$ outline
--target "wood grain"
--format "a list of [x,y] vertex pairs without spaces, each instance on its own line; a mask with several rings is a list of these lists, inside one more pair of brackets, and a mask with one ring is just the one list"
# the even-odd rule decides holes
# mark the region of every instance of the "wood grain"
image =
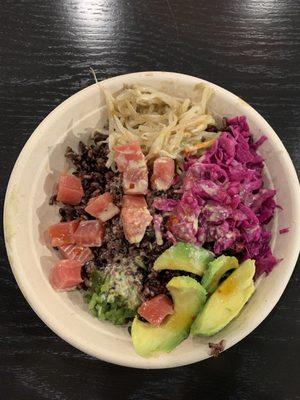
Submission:
[[[94,67],[99,79],[133,71],[152,70],[176,71],[201,77],[221,85],[248,101],[269,121],[284,143],[299,172],[300,166],[300,79],[299,75],[300,53],[300,4],[298,0],[247,0],[243,1],[205,0],[58,0],[0,0],[0,111],[1,119],[0,140],[1,174],[0,196],[3,203],[7,182],[14,163],[22,147],[34,129],[50,111],[72,94],[93,82],[89,67]],[[12,275],[1,236],[0,275],[0,398],[5,400],[42,399],[126,399],[135,400],[204,398],[242,400],[289,400],[300,399],[300,366],[298,358],[299,350],[300,319],[299,268],[295,272],[279,304],[267,319],[250,336],[218,358],[182,368],[160,371],[139,371],[107,364],[79,352],[53,334],[37,317],[23,298]]]

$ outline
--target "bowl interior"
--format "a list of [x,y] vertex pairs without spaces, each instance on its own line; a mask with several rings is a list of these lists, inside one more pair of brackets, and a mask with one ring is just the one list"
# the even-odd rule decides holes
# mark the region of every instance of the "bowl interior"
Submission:
[[[210,109],[215,115],[229,117],[245,114],[255,139],[264,133],[269,139],[261,148],[260,152],[266,161],[265,177],[267,185],[278,189],[277,203],[285,207],[283,211],[277,210],[271,228],[273,233],[272,246],[276,257],[283,259],[268,277],[260,279],[257,283],[257,290],[238,318],[233,321],[227,328],[212,338],[192,339],[190,338],[169,354],[146,360],[135,354],[127,329],[99,321],[88,313],[87,306],[79,292],[57,293],[52,289],[48,281],[49,272],[58,256],[49,248],[45,233],[49,225],[58,221],[58,208],[47,205],[60,171],[67,171],[70,166],[65,162],[64,153],[67,146],[77,148],[79,140],[87,141],[91,132],[105,123],[106,117],[102,87],[106,86],[112,91],[120,89],[123,85],[136,83],[154,86],[171,94],[190,97],[194,95],[194,86],[204,81],[196,78],[179,74],[157,72],[149,72],[119,76],[91,86],[73,96],[59,106],[40,124],[25,146],[16,164],[9,183],[5,205],[5,234],[8,253],[14,274],[25,297],[42,320],[61,337],[76,347],[95,357],[118,364],[144,368],[163,368],[187,364],[205,359],[209,356],[208,342],[225,339],[227,348],[238,342],[256,327],[268,314],[279,299],[288,281],[294,267],[299,249],[299,190],[298,181],[292,164],[288,155],[282,144],[272,129],[260,115],[241,99],[221,88],[209,83],[214,89],[214,94],[209,104]],[[279,228],[290,227],[289,234],[278,235]]]

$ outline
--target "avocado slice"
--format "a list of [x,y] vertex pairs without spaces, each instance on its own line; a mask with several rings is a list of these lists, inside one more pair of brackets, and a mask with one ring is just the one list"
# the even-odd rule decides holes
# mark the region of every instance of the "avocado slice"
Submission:
[[222,255],[209,263],[207,270],[205,272],[203,277],[201,281],[202,286],[207,290],[208,294],[210,294],[214,292],[218,286],[219,282],[222,277],[226,272],[237,268],[239,265],[237,258],[229,256]]
[[193,273],[197,275],[202,276],[208,265],[208,263],[214,259],[214,254],[211,252],[201,247],[188,243],[179,242],[168,249],[159,256],[155,262],[153,269],[157,271],[166,269],[173,270],[179,270]]
[[166,318],[166,319],[158,328],[146,322],[143,322],[136,317],[133,322],[131,330],[132,341],[136,352],[143,357],[150,357],[158,353],[171,351],[185,339],[188,337],[191,325],[196,316],[206,301],[206,290],[194,279],[187,276],[173,277],[168,283],[167,287],[172,297],[174,305],[174,313]]
[[249,259],[242,263],[217,289],[211,296],[194,322],[191,328],[191,333],[194,335],[198,335],[209,336],[213,335],[225,327],[231,320],[237,316],[245,304],[249,299],[255,290],[253,279],[255,272],[255,261]]

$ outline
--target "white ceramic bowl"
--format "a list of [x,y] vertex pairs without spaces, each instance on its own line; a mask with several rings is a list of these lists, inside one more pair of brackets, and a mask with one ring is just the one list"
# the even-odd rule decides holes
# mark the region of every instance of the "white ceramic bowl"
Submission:
[[[213,87],[215,93],[210,103],[211,110],[218,115],[228,117],[245,114],[255,139],[264,133],[269,139],[260,150],[267,164],[266,178],[268,185],[278,189],[277,202],[284,207],[283,211],[277,211],[271,227],[273,233],[272,246],[275,256],[283,259],[267,278],[261,279],[254,295],[238,317],[221,332],[212,338],[195,339],[189,338],[171,353],[156,358],[144,359],[135,353],[127,329],[99,321],[88,313],[87,308],[79,292],[58,293],[53,290],[48,281],[49,272],[57,257],[54,251],[47,247],[45,233],[49,225],[58,221],[57,208],[49,206],[48,202],[59,172],[68,168],[63,157],[67,145],[76,147],[80,139],[86,140],[90,132],[104,123],[105,119],[104,99],[101,89],[104,85],[112,91],[118,90],[124,84],[136,83],[150,85],[174,94],[192,96],[194,85],[204,81],[197,78],[180,74],[163,72],[142,72],[115,77],[89,87],[72,96],[55,109],[37,128],[24,147],[16,163],[8,186],[5,203],[4,221],[6,245],[11,266],[18,284],[28,302],[41,319],[59,336],[77,348],[100,359],[125,366],[144,368],[162,368],[179,366],[199,361],[209,357],[208,341],[217,342],[222,339],[226,340],[227,349],[245,337],[263,321],[277,303],[287,284],[294,268],[300,247],[300,195],[298,179],[289,156],[282,143],[268,123],[247,103],[231,93],[213,84],[205,82]],[[278,235],[279,228],[290,227],[289,234]]]

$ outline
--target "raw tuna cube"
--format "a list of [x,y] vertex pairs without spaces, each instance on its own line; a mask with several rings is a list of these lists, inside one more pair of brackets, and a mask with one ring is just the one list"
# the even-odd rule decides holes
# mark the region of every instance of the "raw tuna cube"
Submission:
[[75,244],[85,247],[100,247],[102,244],[104,238],[105,230],[104,224],[98,220],[91,220],[87,221],[81,221],[74,235]]
[[163,322],[167,315],[171,315],[174,311],[172,302],[169,297],[163,294],[160,294],[148,301],[146,301],[139,307],[138,311],[139,315],[148,321],[151,325],[159,326]]
[[75,260],[61,260],[56,263],[51,272],[50,277],[50,282],[52,286],[55,290],[70,290],[76,288],[77,285],[82,282],[81,273],[81,263]]
[[120,212],[119,208],[113,204],[112,196],[108,193],[103,193],[105,194],[90,199],[86,208],[85,209],[86,212],[91,215],[99,219],[103,222],[104,222],[112,218]]
[[125,172],[127,168],[145,167],[146,165],[145,157],[141,150],[140,144],[137,142],[132,142],[134,143],[117,146],[114,147],[115,155],[115,161],[117,165],[119,172]]
[[93,258],[93,254],[91,250],[87,247],[85,247],[77,245],[71,245],[73,244],[69,245],[65,245],[60,247],[60,250],[64,258],[77,261],[81,263],[81,265],[85,264],[85,263]]
[[153,174],[151,180],[153,190],[165,190],[169,189],[172,183],[174,177],[175,169],[175,164],[173,159],[169,157],[159,157],[154,161],[153,168]]
[[81,182],[79,178],[73,175],[61,175],[59,179],[58,187],[57,200],[66,204],[74,205],[78,205],[83,197],[84,193]]
[[122,208],[147,208],[147,204],[144,196],[132,195],[124,195],[122,199]]
[[130,244],[139,243],[143,239],[147,226],[151,223],[152,219],[151,215],[147,209],[138,209],[124,208],[121,212],[121,216],[125,237]]
[[130,244],[139,243],[142,239],[145,233],[147,226],[152,222],[152,217],[149,212],[147,208],[146,202],[143,196],[124,195],[123,200],[123,206],[121,212],[121,218],[123,226],[125,237]]
[[127,194],[145,194],[147,193],[148,185],[148,171],[146,165],[145,167],[135,168],[131,168],[129,167],[123,174],[123,189],[126,195]]
[[74,234],[79,224],[79,220],[74,220],[74,221],[58,223],[53,225],[49,227],[48,233],[50,238],[52,248],[53,247],[58,247],[69,244],[74,244],[75,242],[74,238]]

